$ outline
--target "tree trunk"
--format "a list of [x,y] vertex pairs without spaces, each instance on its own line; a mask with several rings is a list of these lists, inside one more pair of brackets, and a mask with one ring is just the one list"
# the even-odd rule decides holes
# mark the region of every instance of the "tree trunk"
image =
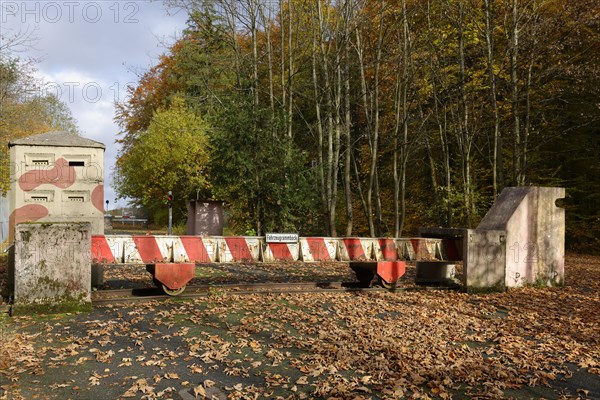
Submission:
[[511,55],[511,64],[510,69],[511,73],[512,97],[513,138],[513,157],[512,180],[515,185],[519,185],[521,171],[520,160],[520,148],[521,144],[520,131],[519,106],[518,67],[519,34],[518,15],[518,0],[512,0],[512,32]]
[[319,92],[319,84],[317,72],[316,55],[317,57],[317,34],[313,16],[312,55],[312,74],[316,123],[318,138],[318,170],[320,186],[321,200],[324,219],[326,223],[326,230],[328,235],[331,235],[331,230],[329,224],[329,215],[327,195],[323,151],[324,145],[324,137],[321,113],[321,104]]
[[320,53],[322,66],[325,97],[326,111],[327,147],[327,163],[326,186],[328,209],[328,218],[331,236],[337,236],[335,220],[337,188],[337,178],[339,154],[339,131],[334,126],[334,106],[332,97],[334,88],[329,72],[329,62],[328,49],[326,49],[324,34],[325,26],[321,2],[317,2],[317,10],[320,48]]
[[379,88],[380,68],[383,37],[383,28],[385,1],[381,0],[380,3],[379,25],[376,49],[376,58],[374,66],[373,101],[374,106],[373,113],[373,129],[371,143],[371,158],[369,176],[369,183],[367,191],[367,205],[369,216],[369,228],[370,236],[374,237],[376,232],[373,217],[373,192],[375,188],[375,182],[376,176],[378,151],[379,131],[379,118],[380,114],[379,105]]
[[468,227],[472,227],[472,204],[470,168],[470,150],[469,113],[466,86],[466,74],[464,46],[464,6],[461,0],[458,3],[458,19],[457,24],[458,32],[459,72],[461,100],[460,104],[462,116],[459,120],[459,139],[461,154],[462,173],[463,183],[463,197],[465,210],[466,222]]
[[346,141],[346,149],[344,167],[344,182],[346,206],[346,237],[352,236],[353,222],[352,192],[351,187],[351,157],[353,148],[352,143],[351,131],[350,88],[350,34],[349,25],[351,21],[351,13],[353,9],[353,0],[347,0],[345,4],[344,39],[344,59],[345,63],[344,78],[344,98],[345,102],[344,113],[344,130]]
[[251,26],[252,47],[253,61],[253,86],[254,104],[257,105],[259,104],[259,95],[258,90],[259,86],[258,71],[258,47],[257,40],[258,42],[257,15],[257,4],[254,2],[258,0],[249,0],[249,15]]
[[496,197],[503,187],[503,169],[502,146],[502,141],[500,135],[500,120],[497,99],[496,81],[494,71],[494,52],[493,29],[493,16],[491,0],[484,0],[486,24],[485,33],[487,56],[488,78],[490,89],[490,97],[492,108],[494,124],[493,145],[493,160],[492,164],[493,182],[493,197]]
[[[288,94],[288,110],[287,115],[288,119],[287,126],[287,134],[290,139],[293,135],[293,89],[294,71],[293,54],[292,47],[293,43],[292,18],[293,1],[289,0],[288,5],[288,69],[289,67],[288,76],[289,83]],[[283,48],[283,41],[282,46]]]
[[395,104],[394,111],[395,109],[394,135],[393,147],[394,145],[392,166],[393,170],[393,180],[394,184],[393,191],[394,230],[394,237],[400,237],[400,184],[399,163],[398,161],[400,157],[400,141],[399,137],[401,116],[400,115],[401,104],[400,99],[400,94],[401,90],[400,85],[401,80],[399,76],[396,76],[396,83],[394,100]]
[[453,218],[452,187],[453,183],[451,179],[450,146],[448,134],[447,111],[441,102],[438,95],[438,84],[440,68],[434,61],[434,55],[437,51],[432,38],[431,5],[429,1],[427,3],[427,18],[428,34],[429,54],[430,76],[432,87],[434,113],[438,128],[438,132],[443,160],[446,206],[444,211],[445,217],[443,224],[448,227],[452,226]]
[[282,101],[281,106],[282,114],[284,117],[284,122],[286,131],[288,130],[289,118],[288,111],[286,106],[287,96],[285,70],[285,45],[284,47],[285,39],[284,16],[284,0],[279,0],[280,24],[280,80],[282,95]]
[[408,157],[408,106],[407,102],[409,79],[409,28],[407,16],[406,0],[402,0],[403,30],[403,73],[402,96],[402,109],[403,131],[401,153],[401,186],[400,191],[401,217],[399,223],[398,237],[400,237],[404,228],[406,209],[406,172]]
[[273,60],[273,50],[271,40],[271,22],[270,8],[269,10],[269,14],[270,15],[266,16],[263,9],[259,4],[259,7],[262,23],[265,33],[267,49],[268,65],[269,91],[269,102],[271,110],[271,122],[273,133],[275,133],[274,128],[275,116],[275,106],[274,83]]

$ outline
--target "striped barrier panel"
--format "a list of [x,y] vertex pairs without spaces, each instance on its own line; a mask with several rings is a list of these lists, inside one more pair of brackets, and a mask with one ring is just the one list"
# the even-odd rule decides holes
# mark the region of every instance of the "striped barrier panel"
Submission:
[[158,236],[142,235],[138,236],[122,235],[109,235],[105,236],[92,236],[92,262],[97,263],[117,263],[150,264],[168,262],[217,262],[217,241],[213,238],[204,238],[193,236]]
[[262,261],[268,262],[283,261],[298,261],[300,257],[300,246],[298,242],[294,243],[267,243],[264,239],[261,244],[262,246]]
[[236,236],[234,237],[220,237],[218,240],[218,261],[223,263],[242,262],[251,262],[260,260],[261,252],[261,238],[255,237]]
[[106,263],[111,264],[123,262],[123,257],[124,251],[121,240],[119,240],[120,236],[92,236],[92,263]]
[[397,246],[396,240],[392,238],[377,238],[375,245],[375,257],[377,261],[395,261],[399,260],[399,254]]
[[367,238],[343,238],[339,240],[339,244],[338,261],[370,261],[374,260],[373,254],[374,244],[377,244],[377,239]]
[[142,263],[147,264],[168,262],[172,259],[173,237],[169,236],[162,236],[134,235],[136,236],[131,236],[125,244],[124,263]]
[[299,237],[300,247],[300,259],[305,262],[334,261],[337,259],[338,247],[338,243],[339,239],[335,238],[319,237]]
[[152,263],[169,261],[172,259],[173,237],[163,236],[141,236],[119,235],[113,235],[109,236],[92,236],[92,259],[94,262],[115,263],[144,263],[148,264]]
[[189,236],[179,236],[173,238],[173,262],[213,263],[218,261],[218,238],[211,237]]
[[424,238],[346,238],[300,237],[298,242],[290,243],[266,243],[265,237],[251,237],[239,236],[227,237],[124,235],[92,236],[92,259],[94,263],[124,263],[147,264],[170,262],[221,263],[251,262],[302,261],[308,262],[331,261],[396,261],[461,260],[460,244],[452,240]]
[[415,261],[439,259],[441,258],[440,250],[440,245],[441,239],[417,238],[402,238],[397,240],[398,254],[402,256],[405,260],[411,261]]

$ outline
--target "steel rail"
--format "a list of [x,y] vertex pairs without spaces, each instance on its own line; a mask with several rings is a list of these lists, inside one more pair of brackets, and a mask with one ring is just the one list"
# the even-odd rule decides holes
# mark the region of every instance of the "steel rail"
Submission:
[[341,282],[300,282],[296,283],[269,283],[208,285],[188,286],[185,292],[177,296],[171,296],[164,294],[159,288],[128,289],[106,290],[94,292],[92,296],[92,306],[102,306],[116,304],[171,300],[186,300],[202,298],[214,295],[239,295],[262,294],[284,294],[325,293],[370,292],[393,292],[443,290],[456,290],[448,287],[398,287],[392,290],[381,287],[362,287],[356,282],[347,283]]

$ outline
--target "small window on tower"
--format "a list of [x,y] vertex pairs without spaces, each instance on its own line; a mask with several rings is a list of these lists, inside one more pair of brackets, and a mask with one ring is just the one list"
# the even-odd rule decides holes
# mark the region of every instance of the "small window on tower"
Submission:
[[49,160],[45,159],[33,159],[32,162],[33,165],[39,165],[37,166],[47,165],[45,166],[49,165]]
[[48,202],[48,197],[46,196],[32,196],[31,199],[32,202]]
[[69,161],[69,166],[72,167],[81,167],[85,166],[85,162],[83,161]]
[[68,199],[69,201],[74,202],[84,202],[84,196],[69,196]]

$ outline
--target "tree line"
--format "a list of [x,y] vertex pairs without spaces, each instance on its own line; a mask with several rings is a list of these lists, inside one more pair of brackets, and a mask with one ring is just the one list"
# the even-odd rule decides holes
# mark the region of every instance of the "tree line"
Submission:
[[503,187],[528,185],[567,186],[568,243],[571,248],[593,247],[600,238],[599,198],[600,194],[599,75],[599,5],[590,0],[179,0],[170,3],[188,13],[188,28],[130,90],[128,100],[117,104],[116,119],[123,132],[118,140],[121,148],[114,176],[118,193],[145,207],[157,221],[164,217],[163,194],[172,189],[176,197],[176,218],[184,218],[186,199],[215,199],[226,201],[231,228],[238,233],[295,230],[304,234],[394,236],[413,234],[418,226],[476,226]]

